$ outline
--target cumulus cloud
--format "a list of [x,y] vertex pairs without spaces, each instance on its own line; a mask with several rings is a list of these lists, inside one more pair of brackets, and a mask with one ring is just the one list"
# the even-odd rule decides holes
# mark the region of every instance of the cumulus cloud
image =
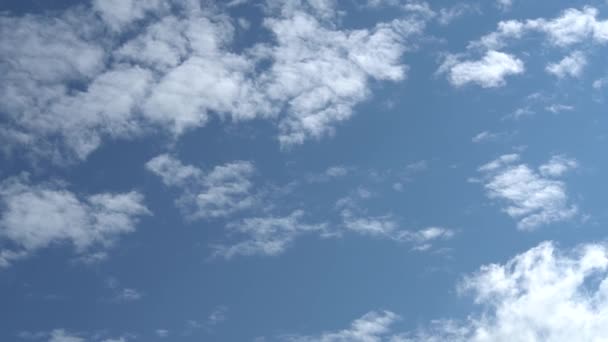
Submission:
[[73,245],[77,253],[84,256],[104,250],[122,235],[134,232],[140,217],[151,214],[143,203],[143,196],[136,192],[114,194],[110,193],[103,193],[85,197],[78,196],[56,184],[31,184],[25,176],[4,180],[0,185],[0,199],[3,209],[0,219],[0,238],[12,246],[0,251],[0,266],[7,266],[14,260],[26,257],[39,250],[58,243],[69,243]]
[[524,230],[530,230],[546,224],[562,221],[572,218],[578,211],[576,206],[569,203],[565,182],[555,179],[561,176],[567,171],[577,167],[576,161],[560,156],[555,156],[547,163],[540,166],[537,171],[525,164],[519,163],[520,156],[516,154],[511,154],[502,156],[495,160],[480,167],[479,171],[484,175],[484,187],[489,198],[498,200],[506,205],[502,210],[518,221],[518,228]]
[[587,63],[587,59],[583,53],[579,51],[576,51],[565,57],[560,61],[556,63],[550,63],[546,68],[547,72],[554,75],[559,78],[572,77],[576,78],[581,75],[583,70]]
[[485,88],[491,88],[503,86],[506,83],[505,78],[512,75],[522,74],[525,70],[523,61],[509,54],[497,51],[489,50],[482,59],[474,61],[470,60],[461,61],[458,56],[450,55],[439,68],[439,73],[446,73],[451,84],[455,86],[462,86],[471,83],[475,83]]
[[5,33],[0,40],[0,52],[4,57],[0,65],[6,81],[0,85],[0,110],[8,114],[7,125],[0,133],[3,143],[21,148],[30,154],[60,162],[84,159],[108,139],[131,138],[160,131],[177,138],[185,131],[204,126],[212,115],[237,122],[257,118],[268,118],[278,123],[278,139],[284,147],[331,134],[338,123],[352,117],[355,106],[370,97],[373,81],[402,81],[406,76],[407,66],[401,62],[410,38],[423,32],[425,21],[415,16],[356,30],[342,29],[332,21],[337,4],[333,1],[280,2],[268,7],[262,29],[271,33],[271,41],[259,42],[247,50],[234,52],[235,22],[221,11],[221,6],[202,7],[195,2],[129,1],[95,1],[89,6],[78,6],[59,13],[13,17],[3,14],[0,18],[0,28]]
[[327,28],[312,16],[302,12],[296,12],[289,17],[267,19],[264,24],[274,35],[277,42],[276,46],[259,46],[259,53],[269,58],[274,64],[260,77],[268,97],[273,102],[279,101],[287,105],[286,115],[279,123],[280,134],[279,139],[284,146],[300,143],[309,138],[319,138],[332,133],[334,124],[352,117],[354,106],[368,97],[370,81],[375,80],[399,81],[405,78],[407,67],[401,63],[401,57],[407,48],[403,43],[407,37],[422,32],[423,22],[415,20],[398,20],[388,23],[378,24],[375,28],[349,31],[344,31]]
[[188,219],[192,220],[225,217],[236,212],[253,207],[258,201],[256,197],[252,192],[253,184],[251,180],[255,171],[254,165],[246,161],[236,161],[216,166],[207,173],[196,167],[182,164],[179,160],[168,154],[162,154],[148,161],[146,165],[147,169],[160,177],[165,185],[178,188],[182,193],[177,200],[176,203]]
[[228,259],[240,255],[246,256],[255,255],[268,255],[272,256],[281,254],[293,243],[296,238],[304,234],[313,233],[324,235],[328,232],[328,227],[326,223],[310,224],[303,222],[304,214],[303,210],[297,210],[286,216],[279,216],[257,217],[247,218],[241,221],[232,223],[228,225],[228,229],[240,237],[240,240],[232,244],[226,245],[218,245],[214,246],[215,251],[214,255]]
[[603,244],[589,244],[580,246],[571,251],[559,251],[552,242],[545,242],[517,256],[503,264],[491,264],[482,266],[476,273],[466,276],[459,285],[459,293],[472,294],[476,304],[483,309],[480,313],[471,314],[464,320],[445,319],[436,321],[428,326],[412,332],[398,332],[390,327],[398,316],[391,312],[378,313],[373,311],[354,321],[351,327],[337,332],[329,332],[314,336],[288,336],[287,341],[380,341],[403,342],[428,342],[451,341],[457,342],[524,341],[602,341],[608,339],[608,248]]

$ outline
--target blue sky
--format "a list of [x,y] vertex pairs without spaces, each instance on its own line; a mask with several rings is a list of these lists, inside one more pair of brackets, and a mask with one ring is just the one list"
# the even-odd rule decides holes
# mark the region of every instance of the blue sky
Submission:
[[608,41],[608,4],[604,1],[555,1],[539,4],[519,0],[430,2],[390,0],[188,1],[128,0],[60,1],[10,1],[0,4],[0,198],[0,341],[68,342],[185,341],[389,341],[602,341],[608,339],[608,247],[605,241],[606,210],[605,171],[608,166],[605,108],[608,69],[604,63]]

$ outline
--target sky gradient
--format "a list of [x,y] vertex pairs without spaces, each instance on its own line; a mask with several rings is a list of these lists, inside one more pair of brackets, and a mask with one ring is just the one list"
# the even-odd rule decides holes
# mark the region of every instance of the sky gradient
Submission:
[[605,0],[533,2],[517,0],[475,1],[328,0],[204,1],[117,0],[69,1],[6,0],[0,4],[0,183],[0,341],[89,342],[172,341],[402,342],[411,341],[608,341],[608,245],[605,238],[608,164],[606,131],[608,4]]

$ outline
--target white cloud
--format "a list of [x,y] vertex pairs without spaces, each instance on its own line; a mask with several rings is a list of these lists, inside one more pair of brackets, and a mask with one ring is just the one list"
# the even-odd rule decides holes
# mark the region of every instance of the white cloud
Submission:
[[429,227],[424,229],[416,231],[400,231],[396,237],[400,241],[404,241],[413,243],[413,250],[420,251],[425,251],[429,250],[434,242],[444,240],[448,240],[454,237],[456,233],[454,230],[440,227]]
[[574,110],[574,107],[570,105],[560,104],[552,104],[544,108],[547,110],[555,114],[560,113],[566,111],[570,111]]
[[156,335],[160,338],[165,338],[169,336],[169,330],[165,329],[159,329],[155,330]]
[[409,243],[412,244],[412,249],[418,251],[426,251],[430,249],[435,242],[450,239],[455,235],[455,231],[450,229],[439,227],[429,227],[419,230],[407,230],[400,228],[399,223],[392,215],[376,216],[367,215],[355,207],[343,209],[341,212],[342,220],[342,224],[347,232],[353,232],[360,235],[393,240],[399,242]]
[[134,232],[139,218],[150,213],[143,203],[143,196],[136,192],[118,194],[106,193],[98,194],[82,198],[59,186],[51,184],[33,185],[24,177],[7,179],[0,183],[0,199],[4,208],[0,221],[0,238],[9,241],[16,246],[12,249],[5,249],[0,252],[0,266],[8,266],[12,260],[22,258],[53,244],[69,242],[73,245],[77,253],[85,256],[108,247],[122,235]]
[[86,340],[76,335],[69,334],[69,333],[62,329],[56,329],[51,332],[49,342],[83,342]]
[[117,338],[103,338],[104,333],[87,334],[70,332],[63,329],[55,329],[49,332],[38,332],[34,333],[25,331],[18,334],[18,337],[22,339],[33,340],[39,340],[44,339],[49,342],[83,342],[88,341],[92,342],[94,341],[103,342],[126,342],[134,336],[130,333],[125,336]]
[[540,166],[539,170],[542,175],[548,177],[559,177],[568,171],[578,168],[579,164],[576,160],[566,157],[562,155],[556,155],[551,158],[548,162]]
[[217,306],[211,313],[208,317],[207,320],[206,325],[209,327],[215,326],[226,321],[227,317],[228,308],[225,306]]
[[422,32],[423,22],[416,20],[401,20],[379,24],[371,30],[342,31],[323,27],[313,16],[297,11],[288,17],[277,19],[265,19],[265,26],[274,34],[277,44],[273,46],[258,46],[258,53],[272,60],[272,66],[260,76],[267,97],[273,102],[286,103],[287,109],[279,124],[280,134],[279,139],[282,145],[287,146],[301,143],[308,138],[319,138],[333,132],[334,125],[351,117],[353,113],[353,107],[369,96],[369,84],[372,79],[380,80],[399,81],[405,78],[407,68],[400,60],[406,49],[402,42],[410,36]]
[[505,78],[512,75],[522,74],[524,71],[524,63],[519,59],[509,54],[497,51],[491,50],[486,52],[485,56],[481,60],[473,61],[460,61],[458,56],[449,56],[439,68],[439,73],[447,73],[448,79],[453,86],[462,86],[471,83],[475,83],[485,88],[500,87],[506,83]]
[[254,165],[246,161],[235,161],[214,167],[213,169],[206,173],[200,169],[189,165],[183,165],[180,161],[169,155],[163,154],[148,161],[146,165],[147,169],[160,177],[165,185],[176,187],[183,192],[176,202],[187,218],[192,220],[225,217],[236,212],[253,207],[257,204],[258,200],[255,195],[251,193],[253,186],[251,179],[255,171]]
[[607,85],[608,85],[608,77],[603,77],[605,78],[600,78],[594,81],[592,84],[593,89],[597,90],[601,90],[602,89]]
[[92,5],[94,10],[99,13],[105,22],[114,30],[118,31],[122,29],[135,21],[143,19],[146,16],[147,12],[156,11],[163,9],[163,6],[168,6],[162,2],[164,1],[156,0],[94,0]]
[[507,10],[511,8],[513,4],[513,0],[496,0],[496,3],[499,8],[503,10]]
[[[7,81],[0,84],[0,109],[9,115],[8,125],[0,134],[3,143],[18,147],[38,158],[48,158],[59,163],[84,159],[107,139],[132,138],[161,130],[177,137],[187,130],[204,126],[212,115],[237,122],[257,118],[269,118],[278,124],[280,142],[285,147],[313,138],[320,138],[333,132],[336,124],[352,117],[355,106],[368,98],[372,81],[402,81],[408,68],[402,61],[408,38],[421,34],[425,21],[413,17],[375,25],[372,29],[342,30],[330,20],[337,13],[335,1],[277,2],[275,10],[269,10],[262,26],[272,34],[273,41],[255,44],[251,49],[234,53],[235,22],[219,10],[221,6],[202,7],[193,1],[168,4],[157,0],[133,1],[93,1],[92,8],[81,6],[56,14],[15,17],[0,15],[0,27],[5,34],[0,41],[0,53],[4,56],[0,68]],[[131,37],[124,42],[118,37]]]
[[118,294],[116,298],[118,301],[122,301],[127,302],[140,300],[143,296],[143,294],[137,290],[136,289],[128,288],[123,288]]
[[524,164],[517,164],[519,156],[514,154],[503,156],[479,168],[484,175],[484,185],[489,199],[496,199],[506,204],[504,211],[510,216],[518,220],[518,229],[529,230],[543,225],[566,220],[572,218],[577,212],[577,207],[569,204],[565,183],[554,178],[561,176],[568,170],[576,167],[576,161],[560,156],[555,156],[547,163],[540,166],[538,172]]
[[464,3],[461,3],[448,7],[440,9],[437,19],[440,25],[448,25],[453,21],[461,17],[471,13],[480,13],[479,7],[469,4]]
[[[475,301],[483,310],[479,313],[469,315],[466,320],[437,320],[427,327],[413,332],[396,333],[390,326],[398,316],[393,313],[385,313],[384,319],[379,319],[378,313],[372,312],[353,322],[352,327],[335,333],[331,332],[312,337],[292,337],[287,341],[379,341],[402,342],[428,342],[451,341],[455,342],[534,341],[564,342],[569,341],[608,341],[608,248],[603,244],[589,244],[580,246],[572,251],[560,251],[550,242],[544,242],[536,247],[516,256],[504,264],[491,264],[483,266],[475,273],[464,278],[459,287],[460,293],[472,293]],[[356,325],[368,327],[367,333],[355,328]]]
[[278,217],[272,216],[247,218],[241,221],[232,223],[228,225],[228,229],[242,237],[240,240],[233,244],[227,245],[215,245],[215,256],[220,256],[228,259],[240,255],[246,256],[253,255],[268,255],[272,256],[281,254],[293,243],[295,239],[301,235],[309,233],[315,233],[323,235],[327,234],[327,224],[323,223],[317,224],[311,224],[303,223],[304,212],[298,209],[287,216]]
[[360,318],[352,322],[351,326],[346,329],[334,332],[327,332],[314,336],[305,336],[295,335],[283,336],[282,340],[286,341],[295,342],[344,342],[348,341],[359,342],[379,342],[384,340],[391,331],[391,325],[401,318],[394,313],[389,311],[381,311],[379,312],[373,311],[364,315]]
[[380,216],[363,216],[357,215],[349,209],[344,209],[341,213],[344,225],[346,229],[360,234],[376,237],[383,237],[392,238],[399,228],[397,223],[390,215]]
[[583,53],[579,51],[573,51],[570,55],[563,58],[560,62],[556,63],[551,63],[546,67],[546,71],[554,75],[559,78],[572,77],[579,77],[587,63],[587,59]]
[[488,131],[483,131],[476,135],[472,138],[472,142],[477,143],[485,142],[490,141],[496,140],[499,136],[499,134],[490,132]]
[[323,173],[317,174],[313,174],[308,177],[308,182],[314,183],[318,183],[327,182],[335,179],[344,177],[349,174],[353,169],[348,167],[338,165],[336,166],[332,166],[326,169]]
[[523,21],[513,20],[499,22],[497,30],[483,37],[478,41],[472,43],[471,46],[481,46],[491,49],[499,49],[503,47],[511,40],[522,38],[526,33],[536,32],[545,34],[550,44],[560,47],[566,47],[584,42],[586,40],[601,44],[608,42],[608,20],[597,20],[598,10],[592,7],[584,7],[582,10],[571,8],[562,12],[560,16],[550,19],[541,18]]

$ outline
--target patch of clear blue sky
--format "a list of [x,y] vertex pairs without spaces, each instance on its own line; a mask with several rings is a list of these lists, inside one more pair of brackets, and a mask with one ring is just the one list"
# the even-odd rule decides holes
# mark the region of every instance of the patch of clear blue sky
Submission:
[[[475,270],[482,264],[504,260],[549,238],[567,247],[583,241],[604,238],[606,191],[601,176],[608,165],[605,104],[594,100],[590,83],[606,73],[604,49],[594,52],[580,81],[559,81],[542,71],[547,60],[556,61],[567,53],[539,51],[538,39],[518,43],[515,51],[531,53],[525,59],[528,72],[508,79],[506,88],[482,89],[474,85],[455,89],[442,77],[434,77],[440,51],[463,52],[467,42],[493,30],[499,19],[553,17],[566,7],[579,7],[590,2],[555,1],[539,3],[521,2],[506,14],[485,6],[483,15],[469,15],[444,28],[433,26],[428,31],[446,42],[422,42],[417,50],[404,55],[410,69],[405,82],[374,84],[370,99],[355,108],[356,116],[338,126],[335,136],[281,151],[274,137],[277,133],[271,123],[259,121],[232,124],[213,119],[209,125],[184,135],[174,148],[182,162],[208,168],[234,160],[253,160],[258,170],[256,182],[282,185],[339,164],[358,170],[341,180],[307,186],[292,195],[295,199],[277,204],[284,213],[302,205],[308,211],[307,221],[338,223],[334,202],[360,186],[377,194],[364,203],[374,215],[394,214],[405,228],[420,229],[429,226],[443,226],[458,230],[447,255],[411,252],[409,246],[392,241],[353,235],[338,239],[301,238],[279,257],[250,257],[208,262],[208,243],[224,239],[223,220],[185,222],[173,204],[175,196],[143,167],[148,160],[166,150],[164,138],[154,137],[106,143],[83,163],[67,168],[50,168],[33,172],[36,179],[61,178],[69,181],[74,192],[88,194],[103,191],[124,191],[134,188],[142,192],[154,216],[143,219],[137,232],[121,239],[106,262],[91,267],[65,262],[73,257],[70,250],[57,245],[0,273],[0,341],[12,341],[18,331],[44,331],[60,327],[75,331],[137,332],[146,341],[154,339],[153,330],[166,327],[174,335],[171,340],[196,341],[204,340],[237,341],[292,332],[315,332],[339,328],[372,309],[389,309],[404,316],[398,325],[406,331],[437,317],[461,317],[471,310],[470,301],[457,296],[453,288],[461,275]],[[535,167],[556,153],[575,157],[584,168],[567,179],[568,191],[583,212],[594,218],[587,223],[573,222],[556,223],[527,234],[516,230],[514,221],[487,200],[480,184],[466,182],[480,165],[512,151],[514,146],[525,146],[523,161]],[[556,97],[557,102],[574,106],[576,110],[554,114],[540,108],[534,116],[509,121],[503,118],[526,105],[526,96],[539,91]],[[413,176],[401,192],[392,191],[390,181],[376,182],[367,176],[371,170],[403,170],[406,165],[426,159],[429,169]],[[188,320],[204,321],[217,306],[226,306],[228,319],[220,325],[183,335]],[[110,300],[116,294],[106,285],[109,277],[118,279],[121,287],[140,289],[144,299],[121,304]],[[59,4],[45,1],[7,1],[0,9],[18,13],[41,12]],[[485,131],[512,133],[506,140],[474,145],[470,138]],[[367,11],[351,12],[343,19],[348,27],[366,27],[370,15]],[[25,164],[3,159],[3,177],[20,172]],[[377,12],[378,19],[399,16],[393,11]],[[264,36],[259,27],[253,25],[251,37]],[[603,16],[606,12],[602,2],[595,2]],[[259,15],[243,12],[253,20]]]

